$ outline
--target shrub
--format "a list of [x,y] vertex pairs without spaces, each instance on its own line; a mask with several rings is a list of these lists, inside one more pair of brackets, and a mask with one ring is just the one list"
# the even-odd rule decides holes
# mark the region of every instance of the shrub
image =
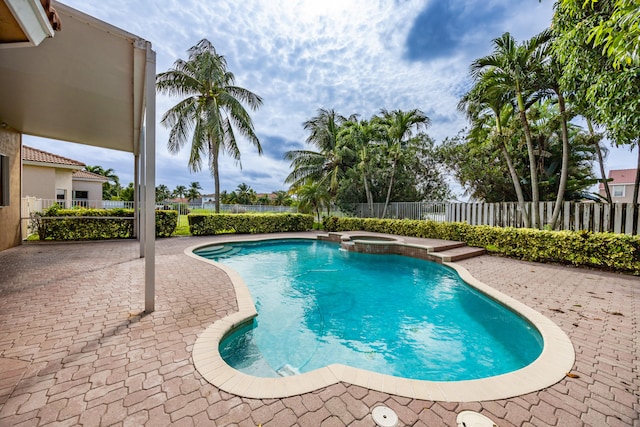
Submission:
[[640,236],[608,233],[595,233],[584,231],[556,231],[494,227],[482,225],[476,226],[463,223],[441,223],[430,221],[347,218],[326,217],[323,223],[325,231],[339,231],[360,230],[415,237],[462,241],[471,246],[486,248],[490,252],[529,261],[562,263],[630,273],[640,276]]
[[313,228],[313,216],[309,215],[285,213],[287,214],[192,214],[188,215],[190,231],[192,235],[211,235],[225,233],[249,234],[264,233],[289,232],[294,231],[305,231]]
[[178,219],[178,212],[174,210],[156,210],[155,215],[155,231],[156,237],[169,237],[173,234],[177,227]]
[[[134,237],[134,211],[130,209],[117,208],[113,209],[98,209],[82,208],[64,209],[55,204],[41,213],[35,213],[32,217],[35,228],[40,240],[88,240],[125,239]],[[161,237],[170,236],[177,227],[177,211],[156,211],[156,236]]]

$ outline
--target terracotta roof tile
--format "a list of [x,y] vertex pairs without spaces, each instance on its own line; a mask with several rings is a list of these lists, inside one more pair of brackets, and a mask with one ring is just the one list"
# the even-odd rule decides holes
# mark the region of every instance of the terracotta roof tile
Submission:
[[42,163],[56,164],[70,166],[85,166],[84,163],[61,156],[23,145],[22,156],[22,161],[30,161]]
[[84,170],[79,170],[72,173],[73,178],[76,178],[95,180],[98,180],[103,182],[107,182],[108,178],[98,174]]

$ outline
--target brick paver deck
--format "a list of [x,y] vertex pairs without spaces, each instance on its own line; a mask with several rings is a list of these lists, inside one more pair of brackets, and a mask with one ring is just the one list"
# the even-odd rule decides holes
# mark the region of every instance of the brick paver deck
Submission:
[[573,375],[545,390],[506,400],[462,404],[422,401],[397,397],[342,383],[311,393],[283,399],[253,400],[230,395],[208,384],[194,369],[190,354],[197,335],[213,322],[237,309],[229,278],[212,266],[183,255],[184,248],[216,238],[174,238],[157,240],[156,311],[147,315],[142,312],[144,306],[143,261],[136,241],[58,244],[30,244],[0,252],[0,426],[70,425],[133,426],[141,425],[336,426],[374,426],[370,410],[382,403],[397,411],[401,425],[430,426],[455,426],[456,414],[465,409],[482,412],[501,426],[640,426],[639,330],[640,278],[562,266],[537,264],[490,256],[484,256],[458,262],[480,280],[529,305],[556,322],[570,336],[577,354]]

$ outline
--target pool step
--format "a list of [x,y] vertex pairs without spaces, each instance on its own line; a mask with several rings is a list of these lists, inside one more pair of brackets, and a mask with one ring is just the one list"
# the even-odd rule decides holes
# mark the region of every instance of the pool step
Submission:
[[240,248],[235,247],[228,245],[223,245],[221,246],[215,246],[200,250],[196,251],[196,254],[206,258],[232,255],[239,252]]
[[428,255],[435,257],[437,262],[454,262],[486,254],[486,250],[483,248],[464,246],[460,246],[455,248],[449,249],[442,251],[432,252]]

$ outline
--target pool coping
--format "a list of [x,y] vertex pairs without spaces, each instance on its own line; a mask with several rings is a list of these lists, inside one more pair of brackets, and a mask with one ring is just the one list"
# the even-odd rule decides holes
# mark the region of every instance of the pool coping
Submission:
[[[302,374],[278,378],[265,378],[248,375],[234,369],[223,360],[219,352],[219,342],[236,328],[252,320],[257,314],[249,289],[239,274],[227,266],[194,254],[195,249],[216,244],[282,239],[282,236],[264,236],[239,239],[231,235],[229,238],[191,246],[183,250],[186,255],[217,267],[227,274],[235,289],[238,311],[215,322],[204,330],[197,338],[192,351],[193,361],[196,369],[208,382],[226,392],[243,397],[260,399],[283,398],[310,392],[343,382],[390,394],[417,399],[450,402],[467,402],[505,399],[544,389],[562,380],[572,368],[575,361],[574,347],[567,335],[553,322],[535,310],[474,278],[465,268],[450,262],[442,263],[455,270],[466,283],[505,305],[532,323],[539,331],[543,340],[543,350],[539,357],[530,364],[516,371],[487,378],[461,381],[431,381],[402,378],[339,364],[334,364]],[[317,236],[293,237],[289,235],[286,239],[317,240]],[[398,244],[404,244],[398,238]]]

